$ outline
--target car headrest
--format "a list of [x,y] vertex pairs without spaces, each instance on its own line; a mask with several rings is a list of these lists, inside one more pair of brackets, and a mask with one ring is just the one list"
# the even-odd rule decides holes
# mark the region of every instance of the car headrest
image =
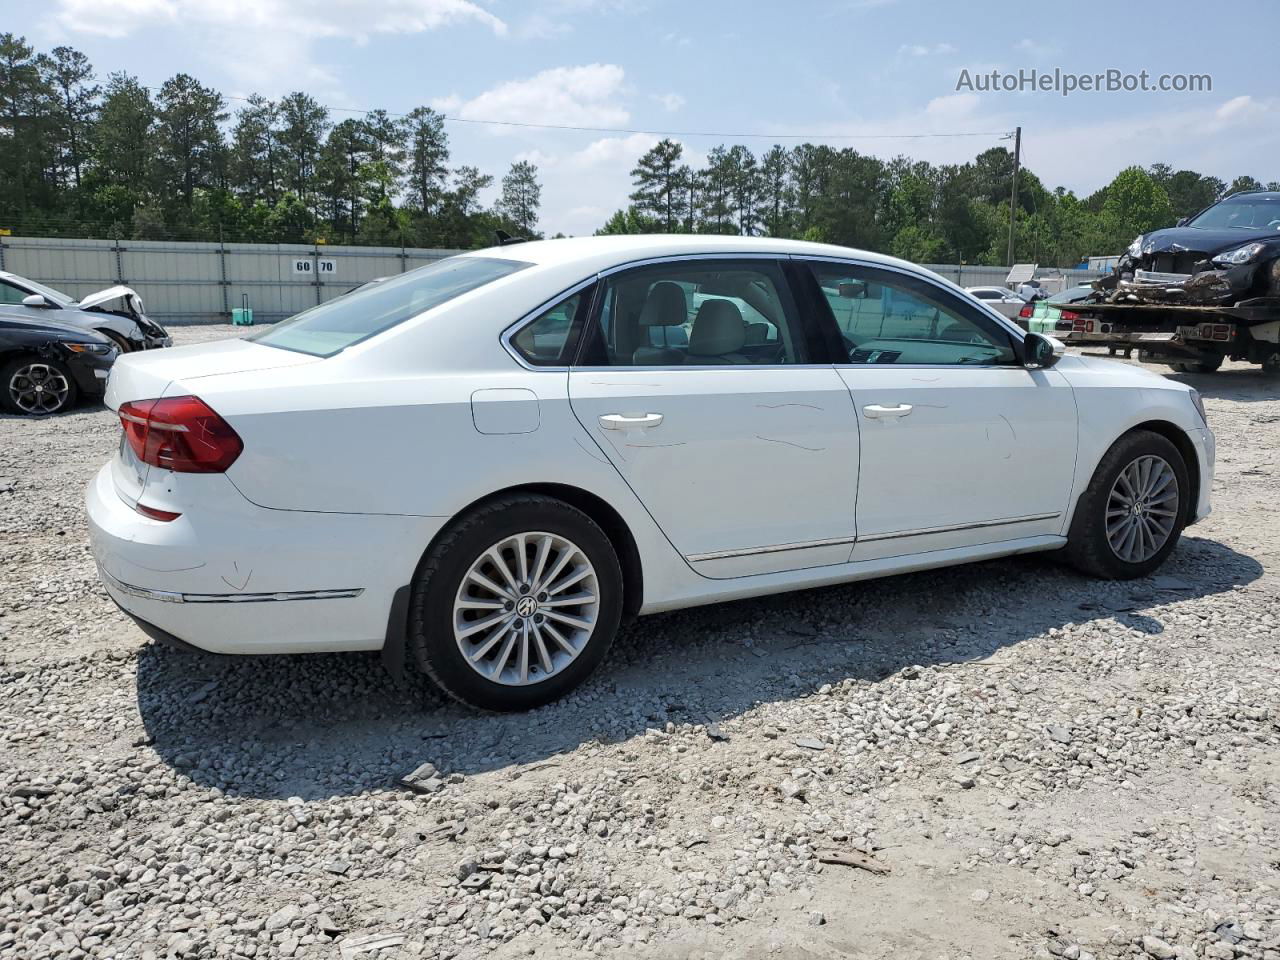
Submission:
[[656,327],[683,325],[688,319],[687,301],[684,289],[673,281],[661,281],[654,284],[649,291],[638,320],[638,324],[643,327]]
[[688,351],[690,355],[707,356],[719,356],[737,351],[745,344],[746,326],[739,308],[728,300],[713,299],[702,302],[696,315],[690,335]]

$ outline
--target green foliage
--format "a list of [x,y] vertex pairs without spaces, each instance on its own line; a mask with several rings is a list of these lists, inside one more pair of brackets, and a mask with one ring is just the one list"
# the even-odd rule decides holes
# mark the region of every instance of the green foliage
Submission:
[[[307,241],[450,247],[490,246],[496,229],[536,238],[541,199],[538,169],[526,160],[512,163],[491,210],[482,201],[495,178],[471,166],[452,167],[443,115],[424,105],[399,118],[381,109],[333,122],[326,107],[302,90],[275,100],[253,94],[231,114],[221,94],[180,73],[154,92],[126,73],[114,73],[100,85],[86,56],[66,45],[41,54],[13,33],[0,33],[0,225],[26,233],[265,242]],[[1016,259],[1070,267],[1089,255],[1118,254],[1135,236],[1201,210],[1228,192],[1262,188],[1251,175],[1226,181],[1164,164],[1126,169],[1086,198],[1046,188],[1032,170],[1022,169],[1012,198],[1013,157],[1005,146],[992,146],[964,164],[935,165],[902,157],[884,159],[826,145],[772,146],[759,156],[743,145],[718,145],[695,170],[680,142],[664,138],[636,160],[628,206],[613,213],[596,234],[703,233],[793,237],[887,252],[918,262],[1005,263],[1012,206]]]

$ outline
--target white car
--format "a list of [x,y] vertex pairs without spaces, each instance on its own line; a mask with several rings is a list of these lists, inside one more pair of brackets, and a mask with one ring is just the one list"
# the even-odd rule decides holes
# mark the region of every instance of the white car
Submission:
[[[243,338],[121,357],[109,381],[107,403],[122,419],[120,450],[87,489],[93,548],[109,595],[152,636],[208,651],[237,654],[378,650],[394,665],[408,658],[463,702],[500,710],[528,708],[564,695],[600,664],[623,617],[1015,554],[1062,549],[1083,570],[1112,579],[1149,574],[1172,552],[1183,526],[1208,514],[1215,445],[1196,392],[1132,365],[1062,355],[1060,343],[1024,332],[936,275],[900,260],[844,248],[785,240],[700,236],[622,236],[523,243],[463,254],[381,282]],[[688,337],[656,338],[654,332],[688,325]]]
[[1027,301],[1016,292],[1007,288],[995,286],[975,286],[966,288],[966,291],[1007,318],[1012,319],[1017,317]]

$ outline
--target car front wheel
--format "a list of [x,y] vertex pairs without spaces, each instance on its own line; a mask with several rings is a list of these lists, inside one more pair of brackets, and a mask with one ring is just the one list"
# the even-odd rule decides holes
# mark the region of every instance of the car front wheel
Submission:
[[559,500],[539,495],[514,495],[494,499],[453,524],[428,551],[414,584],[407,642],[418,665],[449,695],[472,706],[499,711],[527,710],[560,698],[579,684],[601,663],[616,633],[622,609],[622,576],[617,556],[607,536],[586,514]]
[[54,360],[30,356],[15,359],[0,367],[0,406],[15,414],[38,416],[56,413],[70,406],[76,399],[76,384],[70,372],[62,363]]
[[1121,437],[1104,456],[1077,505],[1070,531],[1067,552],[1074,565],[1088,574],[1109,579],[1131,579],[1147,575],[1160,566],[1175,547],[1185,524],[1190,488],[1187,468],[1175,444],[1159,434],[1138,429]]

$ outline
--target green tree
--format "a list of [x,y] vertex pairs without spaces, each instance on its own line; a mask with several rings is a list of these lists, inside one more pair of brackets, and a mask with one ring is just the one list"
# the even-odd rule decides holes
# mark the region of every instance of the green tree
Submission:
[[513,164],[501,183],[501,195],[497,204],[497,212],[511,223],[521,237],[536,238],[536,228],[541,200],[541,191],[537,167],[529,161],[518,161]]
[[82,173],[86,164],[89,136],[100,105],[101,87],[93,82],[94,72],[87,57],[81,52],[65,45],[53,48],[51,56],[41,56],[37,62],[46,87],[53,92],[53,115],[57,137],[57,147],[61,167],[70,173],[70,181],[77,190],[81,187]]
[[10,33],[0,33],[0,181],[6,186],[0,192],[0,212],[10,216],[51,212],[56,196],[56,154],[53,144],[54,122],[51,107],[52,93],[41,74],[33,49],[22,38]]
[[653,232],[658,228],[651,219],[647,217],[633,204],[626,208],[615,211],[600,229],[595,230],[596,236],[638,234]]
[[248,98],[248,105],[238,110],[232,134],[231,158],[232,184],[250,202],[261,200],[274,205],[280,194],[281,159],[282,152],[278,139],[279,108],[273,102],[257,93]]
[[762,226],[767,235],[775,237],[788,237],[791,227],[791,191],[789,177],[791,163],[789,151],[780,145],[775,145],[761,158],[759,184],[759,206]]
[[663,139],[641,156],[631,173],[634,189],[629,198],[638,210],[656,223],[658,229],[666,233],[675,233],[683,220],[686,197],[681,178],[683,145],[670,139]]
[[178,74],[164,83],[159,93],[156,116],[156,169],[158,194],[166,200],[178,202],[190,212],[197,188],[220,186],[225,167],[224,145],[220,125],[228,117],[222,95],[204,86],[187,74]]
[[284,159],[283,165],[282,188],[294,194],[295,198],[308,205],[313,202],[316,194],[316,169],[329,124],[328,110],[305,92],[294,92],[282,98],[279,104],[279,125],[278,140]]
[[1101,213],[1104,232],[1114,250],[1123,250],[1135,236],[1159,228],[1171,225],[1174,219],[1168,196],[1146,171],[1139,167],[1133,166],[1121,171],[1107,187],[1107,193]]
[[406,117],[408,197],[423,215],[430,216],[437,212],[443,195],[448,174],[449,147],[447,134],[444,128],[443,115],[427,107],[417,107]]

